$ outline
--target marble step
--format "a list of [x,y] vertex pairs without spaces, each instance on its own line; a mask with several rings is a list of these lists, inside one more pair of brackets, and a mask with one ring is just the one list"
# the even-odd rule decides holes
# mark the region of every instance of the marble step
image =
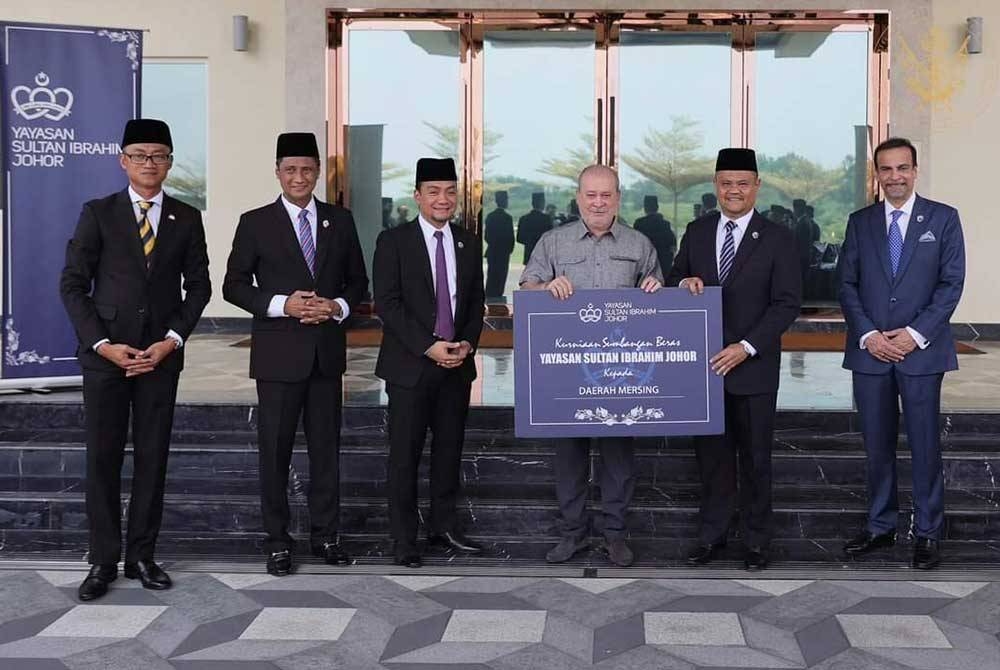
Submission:
[[[850,537],[865,521],[865,504],[858,491],[847,489],[785,489],[775,491],[775,538],[837,539]],[[259,498],[247,495],[213,495],[192,496],[168,494],[165,498],[163,530],[203,533],[207,540],[217,533],[259,530]],[[553,498],[536,500],[463,498],[458,508],[462,524],[486,535],[541,537],[556,537],[557,507]],[[83,531],[87,526],[82,493],[48,493],[0,493],[0,532],[29,529]],[[655,491],[644,491],[633,503],[628,524],[633,537],[692,537],[696,530],[697,492],[679,490],[664,495]],[[996,501],[959,491],[949,491],[943,539],[978,541],[997,538],[1000,522]],[[387,508],[382,499],[344,497],[341,506],[342,533],[385,534],[388,528]],[[291,497],[291,531],[308,532],[308,511],[302,494]],[[899,528],[909,528],[909,512],[900,514]],[[901,508],[908,509],[908,496],[901,495]]]

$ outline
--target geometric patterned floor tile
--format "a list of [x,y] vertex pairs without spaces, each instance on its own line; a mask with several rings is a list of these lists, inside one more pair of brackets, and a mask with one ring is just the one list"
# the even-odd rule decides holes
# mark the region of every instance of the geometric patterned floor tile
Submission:
[[644,617],[641,613],[599,628],[594,631],[593,644],[592,662],[596,664],[646,644],[646,633],[644,625]]
[[520,650],[531,644],[524,642],[439,642],[393,658],[391,662],[382,662],[389,667],[393,667],[395,663],[412,664],[437,664],[432,666],[445,668],[455,659],[461,659],[461,663],[485,663]]
[[824,582],[814,582],[808,585],[798,588],[745,611],[746,614],[756,619],[793,632],[806,628],[865,600],[864,596],[853,591]]
[[457,577],[429,576],[386,576],[385,578],[413,591],[420,591],[452,582],[458,579]]
[[686,596],[651,608],[646,611],[699,612],[741,612],[754,607],[764,602],[771,600],[771,596],[760,595],[756,596],[713,596]]
[[257,611],[251,611],[231,617],[198,625],[177,647],[171,649],[170,656],[181,656],[195,651],[238,639],[243,632],[257,616]]
[[78,605],[38,633],[39,637],[80,637],[103,638],[132,638],[136,636],[168,608],[164,606],[135,606],[99,605]]
[[841,614],[930,614],[954,602],[953,598],[942,597],[938,598],[908,597],[872,597],[842,611]]
[[950,649],[951,645],[941,630],[931,617],[916,615],[873,615],[841,614],[836,617],[852,646],[863,648],[943,648]]
[[910,582],[921,587],[949,595],[958,598],[963,598],[986,586],[987,582],[944,582],[922,581],[915,581]]
[[810,667],[826,659],[841,653],[851,647],[851,643],[845,634],[836,617],[830,617],[795,632],[795,640],[801,652],[803,661]]
[[738,615],[730,612],[707,613],[703,612],[646,612],[644,618],[645,643],[659,645],[742,646],[747,645]]
[[995,635],[1000,633],[1000,583],[992,583],[982,588],[976,590],[969,595],[935,612],[935,617]]
[[130,639],[114,644],[83,652],[62,659],[64,664],[71,670],[106,670],[132,668],[151,670],[173,670],[173,666],[165,660],[159,657],[147,647],[136,640]]
[[541,642],[545,628],[546,612],[537,610],[487,610],[455,609],[441,638],[442,642],[477,642],[500,643],[518,642],[529,643]]
[[613,589],[633,583],[635,579],[587,578],[560,578],[561,581],[594,594],[600,594]]
[[356,612],[355,608],[324,608],[265,607],[238,638],[242,640],[291,640],[314,641],[333,641],[339,639]]
[[764,652],[748,648],[728,646],[715,646],[709,647],[688,645],[684,646],[670,645],[657,645],[657,648],[695,664],[700,668],[739,668],[782,669],[801,668],[801,666]]
[[745,586],[777,596],[781,596],[814,583],[810,580],[780,580],[758,579],[738,579],[733,581]]

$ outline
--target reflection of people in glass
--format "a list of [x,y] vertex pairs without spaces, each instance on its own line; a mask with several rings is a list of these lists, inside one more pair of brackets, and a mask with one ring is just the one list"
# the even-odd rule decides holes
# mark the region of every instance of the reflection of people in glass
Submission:
[[514,247],[514,233],[512,216],[506,211],[508,204],[508,191],[497,191],[495,197],[496,209],[487,215],[484,226],[484,240],[488,246],[485,255],[488,267],[485,289],[486,300],[502,301],[508,272],[509,260]]
[[700,202],[693,204],[693,209],[694,219],[700,218],[702,214],[702,205]]
[[716,195],[712,193],[706,193],[701,196],[702,203],[701,216],[713,214],[718,214],[718,208],[717,210],[718,203]]
[[669,221],[665,220],[658,210],[658,198],[654,195],[645,195],[643,204],[645,215],[635,220],[634,228],[645,235],[652,243],[656,251],[661,268],[671,268],[676,246],[676,238]]
[[819,240],[817,225],[815,237],[813,228],[815,224],[808,215],[806,209],[807,205],[805,199],[794,199],[793,204],[793,215],[795,219],[795,224],[794,228],[801,273],[804,287],[806,287],[810,266],[812,265],[813,243]]
[[384,197],[381,199],[382,205],[382,228],[387,229],[392,227],[394,222],[392,218],[393,204],[393,199],[388,197]]
[[402,225],[410,221],[409,214],[409,208],[405,205],[401,205],[397,207],[397,212],[396,225]]
[[579,207],[576,201],[572,200],[569,204],[567,210],[567,215],[564,223],[571,223],[576,221],[580,219],[580,212]]
[[545,203],[545,192],[534,192],[531,197],[533,210],[519,218],[517,234],[517,241],[524,246],[523,263],[527,264],[535,246],[542,235],[553,227],[553,223],[551,217],[544,213]]

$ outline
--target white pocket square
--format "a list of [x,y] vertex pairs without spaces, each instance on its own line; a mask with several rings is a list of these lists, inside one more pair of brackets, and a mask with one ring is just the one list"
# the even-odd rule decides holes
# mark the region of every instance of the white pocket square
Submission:
[[935,242],[936,238],[933,233],[933,232],[928,230],[919,237],[918,242]]

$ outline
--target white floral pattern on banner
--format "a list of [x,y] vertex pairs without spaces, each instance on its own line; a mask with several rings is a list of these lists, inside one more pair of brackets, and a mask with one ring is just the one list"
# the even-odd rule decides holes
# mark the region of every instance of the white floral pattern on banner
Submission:
[[661,419],[665,416],[662,408],[644,408],[639,405],[620,415],[609,411],[605,408],[599,407],[593,410],[589,409],[578,409],[573,417],[578,421],[600,422],[607,426],[618,425],[630,425],[644,421]]
[[50,363],[50,357],[39,355],[35,350],[18,352],[19,346],[19,334],[14,328],[14,322],[12,317],[8,317],[5,322],[6,338],[5,355],[5,363],[9,366],[18,366],[31,363],[44,364]]
[[116,43],[125,43],[126,53],[126,57],[132,64],[133,71],[137,71],[139,67],[139,59],[138,55],[139,47],[139,33],[132,31],[115,31],[101,30],[96,34],[107,38]]

